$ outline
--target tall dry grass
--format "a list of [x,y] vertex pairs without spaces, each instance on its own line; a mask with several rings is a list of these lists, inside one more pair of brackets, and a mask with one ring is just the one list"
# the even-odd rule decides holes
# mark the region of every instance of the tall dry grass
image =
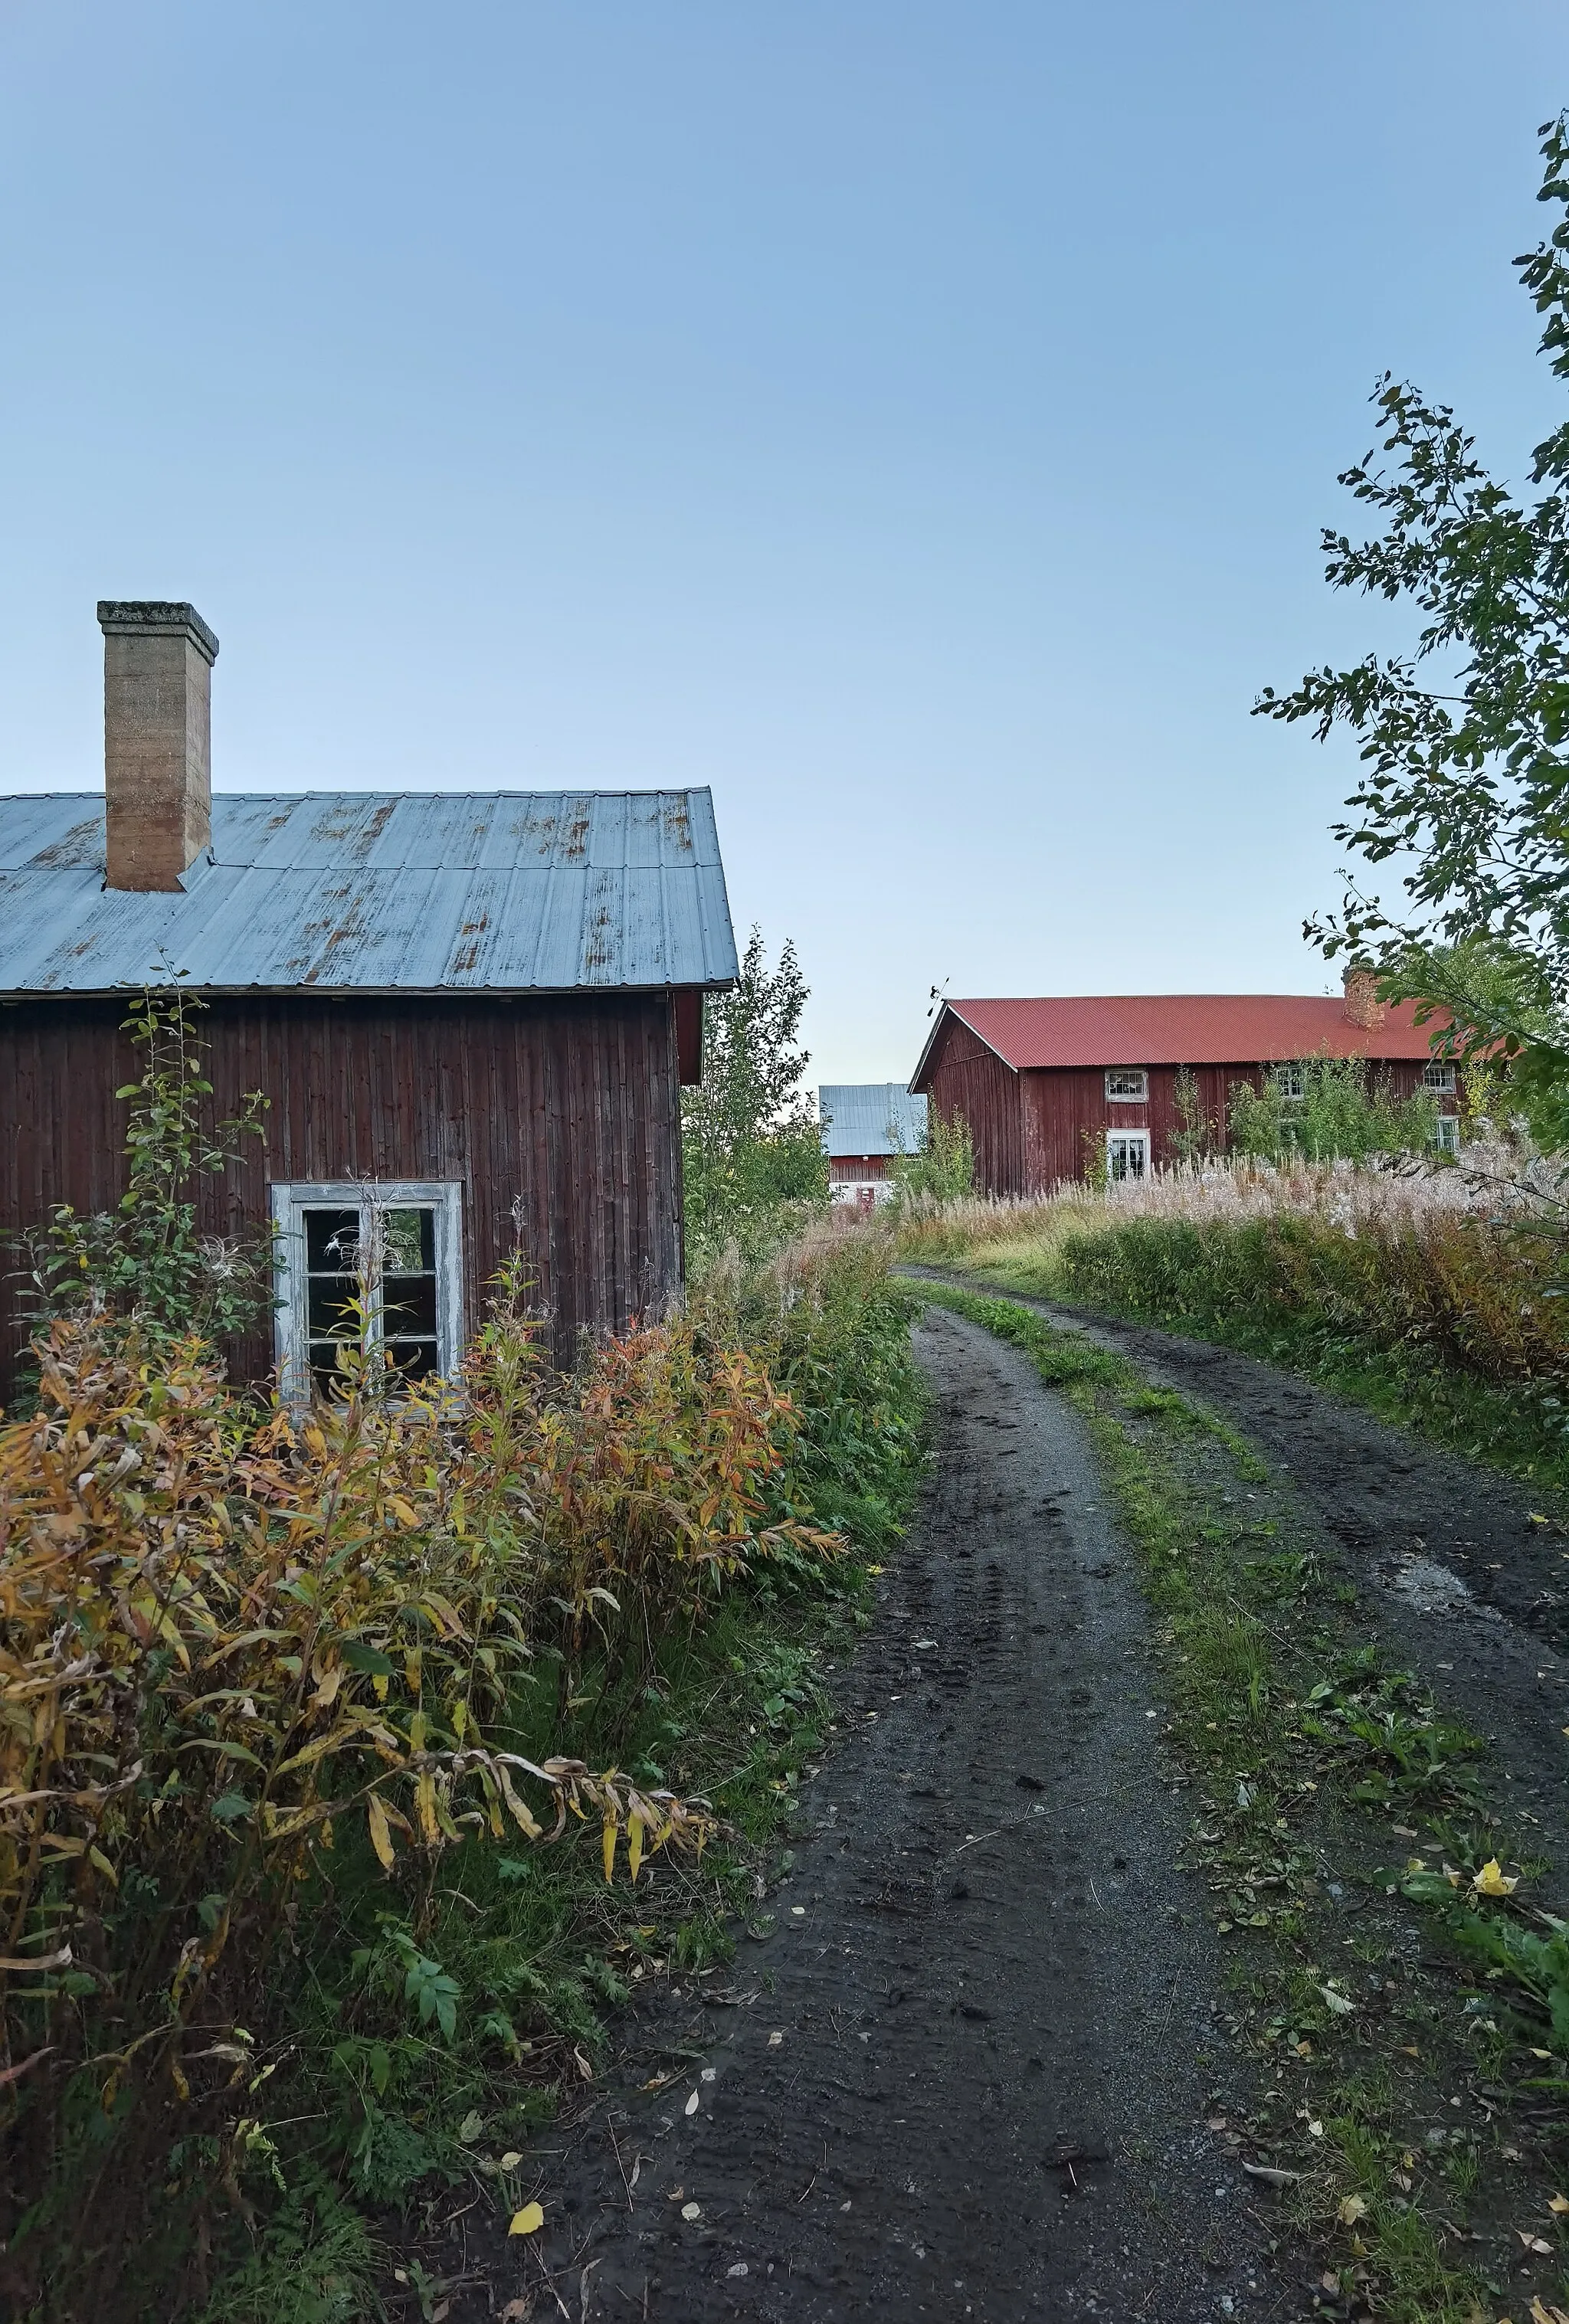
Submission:
[[1422,1353],[1490,1383],[1552,1389],[1569,1377],[1569,1303],[1563,1297],[1564,1214],[1558,1165],[1512,1142],[1491,1139],[1467,1148],[1458,1165],[1372,1167],[1350,1164],[1221,1162],[1108,1190],[1070,1184],[1030,1203],[971,1202],[909,1209],[889,1228],[903,1258],[962,1266],[1020,1289],[1180,1323],[1337,1335],[1397,1354]]

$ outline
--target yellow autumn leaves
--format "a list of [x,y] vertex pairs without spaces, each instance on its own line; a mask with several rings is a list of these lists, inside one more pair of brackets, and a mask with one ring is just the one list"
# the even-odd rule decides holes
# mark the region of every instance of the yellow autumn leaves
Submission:
[[[189,1898],[189,1921],[172,1915],[134,1982],[150,1999],[148,2071],[160,2058],[199,2100],[214,2071],[180,2064],[187,2020],[222,2024],[224,1957],[238,1950],[246,1979],[263,1973],[254,1948],[278,1941],[281,1907],[339,1831],[359,1823],[386,1873],[411,1849],[428,1858],[466,1839],[549,1840],[576,1821],[599,1822],[607,1879],[623,1834],[632,1880],[661,1849],[701,1849],[713,1823],[706,1807],[562,1757],[533,1761],[511,1748],[510,1705],[542,1649],[563,1666],[568,1700],[585,1656],[638,1658],[665,1628],[698,1620],[725,1577],[780,1551],[834,1557],[844,1545],[802,1524],[767,1522],[768,1481],[792,1452],[797,1418],[753,1355],[678,1322],[613,1342],[567,1381],[540,1365],[521,1304],[503,1302],[485,1326],[457,1393],[433,1381],[391,1398],[350,1378],[344,1395],[301,1414],[236,1395],[197,1341],[152,1362],[83,1319],[57,1323],[42,1342],[37,1413],[0,1431],[0,1936],[10,2061],[21,2067],[41,2040],[49,1984],[132,1866],[156,1893]],[[113,1962],[101,1992],[83,1993],[50,2039],[94,2052],[96,2011],[115,1988]],[[143,2027],[116,2020],[115,2043],[141,2042]]]

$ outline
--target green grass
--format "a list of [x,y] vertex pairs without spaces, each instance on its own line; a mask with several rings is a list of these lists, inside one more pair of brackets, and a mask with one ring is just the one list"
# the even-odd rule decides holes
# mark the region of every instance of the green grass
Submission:
[[[1232,2036],[1257,2065],[1260,2089],[1247,2132],[1253,2152],[1306,2175],[1283,2200],[1297,2229],[1318,2240],[1325,2272],[1393,2324],[1471,2324],[1495,2317],[1507,2283],[1518,2324],[1532,2296],[1520,2291],[1518,2226],[1527,2221],[1553,2249],[1530,2260],[1535,2290],[1561,2303],[1568,2292],[1562,2233],[1546,2201],[1563,2178],[1562,2133],[1539,2116],[1540,2049],[1559,2041],[1520,1974],[1489,1977],[1475,1946],[1454,1942],[1454,1890],[1436,1910],[1405,1870],[1408,1852],[1470,1872],[1497,1853],[1530,1884],[1494,1806],[1481,1741],[1440,1714],[1419,1682],[1386,1664],[1361,1628],[1353,1591],[1292,1498],[1237,1434],[1189,1398],[1149,1386],[1132,1364],[1011,1302],[928,1283],[926,1296],[1020,1348],[1084,1417],[1141,1569],[1169,1716],[1167,1737],[1195,1805],[1185,1857],[1209,1893]],[[1472,1929],[1525,1930],[1529,1914],[1513,1906],[1469,1915]],[[1481,2258],[1454,2232],[1468,2222],[1496,2239]],[[1499,2093],[1490,2116],[1472,2097],[1479,2080]]]
[[1275,1305],[1266,1316],[1215,1300],[1143,1296],[1133,1276],[1103,1264],[1089,1280],[1066,1270],[1059,1250],[1033,1259],[957,1256],[950,1263],[1001,1290],[1084,1307],[1122,1320],[1152,1323],[1269,1361],[1314,1382],[1389,1423],[1405,1426],[1449,1450],[1516,1475],[1560,1500],[1569,1499],[1569,1435],[1564,1413],[1549,1385],[1527,1392],[1518,1386],[1499,1386],[1447,1362],[1436,1350],[1417,1344],[1392,1349],[1373,1334]]

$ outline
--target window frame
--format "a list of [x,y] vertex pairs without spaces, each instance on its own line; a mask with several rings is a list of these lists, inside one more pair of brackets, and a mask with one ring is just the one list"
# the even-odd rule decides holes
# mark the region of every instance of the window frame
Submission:
[[1435,1117],[1433,1134],[1433,1143],[1445,1153],[1458,1156],[1460,1149],[1460,1119],[1456,1113],[1441,1113]]
[[[1149,1102],[1149,1071],[1145,1068],[1121,1067],[1104,1069],[1104,1094],[1107,1103],[1145,1104]],[[1137,1078],[1140,1085],[1138,1091],[1114,1090],[1112,1083],[1118,1077]]]
[[[402,1208],[433,1209],[434,1271],[436,1285],[436,1373],[445,1379],[456,1378],[465,1344],[463,1259],[463,1185],[461,1181],[345,1180],[324,1182],[274,1182],[270,1190],[274,1259],[274,1340],[281,1393],[289,1403],[309,1402],[312,1392],[303,1213],[309,1209],[357,1209],[364,1237],[371,1213]],[[381,1342],[379,1301],[372,1319],[372,1346]]]
[[[1299,1103],[1305,1101],[1306,1077],[1303,1063],[1299,1059],[1273,1062],[1268,1069],[1269,1077],[1282,1102],[1286,1103]],[[1297,1086],[1288,1085],[1288,1076],[1293,1077]]]
[[[1439,1058],[1430,1060],[1424,1065],[1420,1087],[1426,1093],[1437,1095],[1454,1095],[1456,1091],[1456,1073],[1454,1060]],[[1432,1078],[1435,1074],[1439,1078]]]
[[[1152,1132],[1146,1127],[1116,1127],[1106,1131],[1106,1158],[1107,1185],[1113,1189],[1120,1185],[1147,1183],[1153,1169]],[[1140,1143],[1143,1154],[1143,1168],[1136,1174],[1125,1171],[1121,1178],[1115,1176],[1112,1167],[1112,1152],[1113,1140]]]

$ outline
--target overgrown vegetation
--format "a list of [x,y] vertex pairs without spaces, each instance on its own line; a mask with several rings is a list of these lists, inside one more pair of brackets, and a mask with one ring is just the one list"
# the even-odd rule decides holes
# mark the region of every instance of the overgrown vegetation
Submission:
[[1260,2096],[1244,2118],[1217,2115],[1210,2126],[1223,2148],[1244,2154],[1324,2251],[1322,2301],[1327,2314],[1377,2315],[1397,2324],[1479,2324],[1501,2313],[1551,2319],[1569,2293],[1560,2193],[1565,2154],[1561,2099],[1569,2089],[1569,2000],[1562,1923],[1535,1903],[1539,1865],[1497,1812],[1481,1740],[1440,1715],[1426,1688],[1366,1643],[1352,1590],[1285,1489],[1225,1425],[1184,1397],[1150,1387],[1133,1366],[1015,1305],[937,1285],[928,1295],[1021,1348],[1085,1418],[1141,1565],[1156,1630],[1176,1786],[1194,1793],[1187,1856],[1207,1886],[1230,2004],[1223,2026],[1257,2064]]
[[26,1276],[38,1317],[91,1316],[113,1324],[134,1315],[138,1344],[156,1354],[195,1332],[213,1342],[242,1334],[269,1313],[272,1297],[271,1239],[265,1231],[229,1240],[202,1234],[198,1228],[197,1181],[221,1175],[249,1138],[261,1135],[267,1101],[261,1092],[246,1096],[240,1115],[206,1128],[203,1110],[213,1091],[203,1072],[196,1021],[207,1002],[172,984],[146,990],[123,1025],[140,1057],[140,1078],[115,1093],[127,1105],[127,1186],[114,1212],[82,1216],[68,1204],[56,1205],[48,1224],[22,1240]]
[[1569,1488],[1569,1312],[1559,1294],[1560,1261],[1551,1194],[1539,1205],[1532,1195],[1529,1155],[1476,1147],[1462,1167],[1412,1173],[1300,1165],[1213,1167],[1103,1194],[1072,1187],[1035,1204],[952,1205],[901,1221],[897,1244],[902,1255],[970,1268],[1001,1287],[1078,1304],[1217,1339],[1298,1370],[1471,1454]]
[[764,1256],[828,1203],[828,1176],[815,1102],[801,1084],[809,1055],[798,1046],[800,1022],[808,993],[793,944],[786,941],[771,972],[761,931],[754,925],[741,960],[739,980],[732,991],[704,996],[702,1082],[682,1092],[683,1155],[688,1268],[697,1275],[732,1242],[752,1258]]
[[967,1198],[974,1193],[975,1164],[974,1143],[969,1125],[961,1113],[945,1117],[936,1106],[928,1106],[925,1130],[918,1145],[910,1151],[898,1151],[890,1158],[889,1172],[896,1201],[901,1208],[932,1203],[941,1204]]
[[[198,1127],[205,1084],[180,1003],[159,1001],[136,1019],[151,1061],[134,1100],[131,1194],[51,1303],[35,1411],[0,1431],[0,1868],[5,2292],[14,2311],[69,2324],[104,2314],[345,2320],[377,2312],[378,2211],[462,2176],[515,2209],[526,2200],[529,2140],[563,2082],[594,2073],[603,2014],[647,1976],[697,1974],[728,1950],[727,1924],[754,1895],[758,1850],[789,1823],[796,1769],[826,1725],[817,1640],[861,1621],[862,1560],[894,1537],[921,1464],[921,1397],[909,1344],[909,1296],[872,1249],[826,1233],[760,1270],[731,1249],[683,1318],[607,1344],[564,1379],[540,1359],[520,1269],[507,1274],[457,1382],[390,1382],[375,1354],[346,1344],[334,1395],[296,1410],[228,1388],[208,1337],[227,1317],[192,1261],[193,1181],[226,1157]],[[174,1254],[146,1313],[103,1255],[139,1249]]]
[[[1313,1163],[1346,1159],[1360,1162],[1375,1156],[1422,1155],[1432,1148],[1437,1137],[1438,1109],[1434,1095],[1422,1089],[1403,1099],[1394,1093],[1385,1076],[1375,1077],[1370,1088],[1366,1069],[1360,1059],[1313,1056],[1264,1074],[1259,1086],[1241,1081],[1231,1087],[1227,1113],[1228,1151],[1244,1159],[1282,1162],[1299,1157]],[[1193,1159],[1210,1158],[1201,1143]]]

